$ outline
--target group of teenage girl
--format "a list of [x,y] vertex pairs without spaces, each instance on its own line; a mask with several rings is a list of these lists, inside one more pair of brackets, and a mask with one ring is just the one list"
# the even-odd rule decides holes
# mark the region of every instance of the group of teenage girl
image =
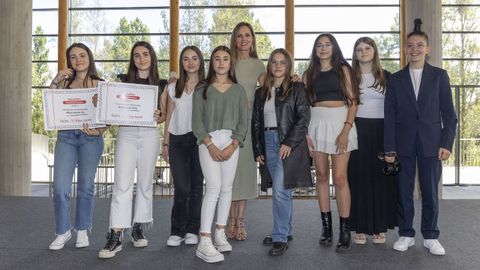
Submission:
[[[159,91],[159,107],[152,113],[158,123],[165,122],[162,146],[158,128],[121,126],[118,132],[115,157],[115,180],[111,201],[109,228],[106,244],[99,252],[99,258],[113,258],[122,248],[122,240],[129,234],[134,247],[145,247],[149,244],[144,232],[153,225],[152,206],[154,169],[161,146],[164,161],[169,162],[174,185],[174,200],[171,215],[171,233],[167,241],[167,246],[197,245],[196,256],[209,263],[224,261],[223,253],[233,251],[228,239],[246,240],[247,234],[244,220],[247,200],[257,197],[257,165],[260,169],[261,189],[272,188],[273,229],[263,240],[263,244],[270,246],[269,255],[276,256],[284,254],[293,238],[292,193],[294,188],[314,186],[310,170],[313,160],[322,226],[319,244],[331,247],[333,240],[333,221],[330,203],[330,177],[334,186],[339,219],[339,234],[336,251],[345,252],[351,249],[351,231],[355,232],[353,242],[363,246],[370,236],[374,244],[385,243],[387,230],[398,226],[400,238],[394,243],[393,249],[404,251],[414,245],[415,231],[413,227],[413,193],[417,162],[422,199],[422,232],[425,247],[434,255],[444,255],[445,251],[438,240],[438,187],[441,171],[441,161],[448,159],[452,148],[456,122],[448,76],[444,70],[429,65],[425,60],[429,51],[428,37],[420,28],[421,21],[416,20],[415,30],[407,36],[406,49],[409,65],[392,75],[381,67],[377,46],[370,37],[362,37],[355,42],[351,65],[346,61],[334,36],[328,33],[319,35],[314,41],[308,68],[302,76],[294,75],[294,61],[286,49],[275,49],[269,56],[266,68],[257,55],[255,32],[250,24],[241,21],[232,31],[230,47],[218,46],[212,51],[206,73],[203,55],[196,46],[187,46],[181,52],[178,78]],[[55,151],[54,178],[54,204],[57,238],[49,245],[51,250],[61,250],[72,236],[70,218],[71,185],[75,167],[78,175],[75,226],[77,248],[89,246],[88,231],[92,229],[95,172],[103,147],[102,135],[106,128],[90,128],[85,124],[81,130],[59,131]],[[96,87],[99,81],[90,49],[82,43],[74,43],[67,50],[67,68],[58,72],[50,87],[59,89]],[[155,52],[149,42],[135,42],[131,51],[126,83],[160,85]],[[382,170],[386,161],[392,163],[397,160],[401,163],[399,175],[383,175]],[[384,152],[384,162],[377,157],[379,152]],[[207,186],[202,200],[204,179]],[[135,178],[135,200],[132,204]]]

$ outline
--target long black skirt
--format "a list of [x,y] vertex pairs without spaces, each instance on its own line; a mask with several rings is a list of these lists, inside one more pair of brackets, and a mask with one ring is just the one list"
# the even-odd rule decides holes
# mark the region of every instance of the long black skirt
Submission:
[[348,177],[351,194],[351,229],[357,233],[374,234],[378,234],[394,228],[397,224],[397,176],[386,176],[382,173],[382,169],[387,164],[377,158],[379,152],[383,152],[384,119],[355,118],[355,123],[357,128],[358,138],[358,150],[351,152],[348,168]]

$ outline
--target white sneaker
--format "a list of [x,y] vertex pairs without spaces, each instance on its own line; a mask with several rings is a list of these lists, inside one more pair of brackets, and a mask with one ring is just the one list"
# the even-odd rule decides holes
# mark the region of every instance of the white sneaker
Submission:
[[167,246],[176,247],[176,246],[180,246],[181,244],[185,239],[179,236],[175,235],[171,235],[168,239],[167,242]]
[[424,246],[428,249],[431,254],[436,255],[442,256],[445,255],[445,250],[438,240],[439,239],[425,239],[424,242]]
[[197,245],[198,243],[198,235],[190,233],[187,233],[185,236],[185,244],[188,245]]
[[219,252],[214,246],[210,237],[206,236],[200,236],[200,240],[196,251],[196,256],[208,263],[214,263],[219,262],[224,260],[224,255]]
[[49,245],[49,249],[52,250],[59,250],[63,248],[66,242],[68,242],[71,238],[71,233],[69,229],[66,233],[59,235],[57,235],[55,240]]
[[232,251],[232,247],[227,240],[227,238],[225,234],[225,230],[223,229],[216,229],[215,232],[215,245],[219,252],[227,252]]
[[393,248],[394,249],[398,251],[404,252],[405,251],[410,247],[415,245],[415,242],[414,237],[406,237],[402,236],[394,243]]
[[76,248],[81,248],[88,247],[89,245],[89,240],[87,232],[87,230],[80,230],[78,231],[77,231]]

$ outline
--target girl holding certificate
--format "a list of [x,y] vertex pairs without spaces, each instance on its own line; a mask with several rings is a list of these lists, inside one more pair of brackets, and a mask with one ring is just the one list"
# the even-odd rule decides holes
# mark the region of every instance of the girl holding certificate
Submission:
[[[92,229],[94,202],[94,182],[96,170],[100,157],[103,151],[103,133],[106,128],[91,129],[87,125],[81,130],[66,130],[58,131],[55,149],[53,189],[53,197],[56,227],[56,239],[50,244],[49,249],[54,250],[62,249],[67,241],[71,239],[70,211],[72,179],[77,166],[77,184],[76,213],[74,229],[77,233],[76,247],[81,248],[89,246],[87,231]],[[67,89],[90,88],[96,87],[99,81],[92,53],[88,47],[81,43],[74,43],[66,50],[67,68],[59,71],[49,87],[53,89]]]
[[193,93],[199,82],[205,80],[205,72],[203,56],[200,50],[195,46],[186,46],[180,54],[180,76],[176,83],[170,84],[167,89],[168,93],[167,102],[167,113],[164,131],[163,156],[165,161],[169,162],[174,184],[174,201],[171,216],[171,234],[167,241],[167,246],[179,246],[183,241],[188,245],[196,245],[198,241],[198,236],[200,224],[200,217],[203,188],[203,176],[200,164],[196,138],[192,131],[192,101]]
[[[221,252],[232,251],[232,247],[228,242],[225,233],[225,229],[230,207],[232,195],[232,187],[236,172],[239,154],[238,147],[242,144],[246,137],[249,124],[248,120],[247,97],[243,87],[236,83],[234,68],[229,48],[225,46],[219,46],[214,49],[210,58],[208,75],[206,81],[194,91],[193,98],[192,129],[194,134],[197,138],[201,168],[205,177],[206,191],[201,210],[200,240],[197,248],[196,255],[206,262],[213,263],[225,260]],[[211,229],[215,213],[217,209],[217,219],[215,233],[215,247],[212,242],[211,235]]]
[[[122,248],[123,229],[130,229],[131,237],[134,247],[146,247],[149,243],[142,232],[153,223],[152,211],[153,193],[152,183],[160,145],[160,133],[156,127],[145,127],[121,126],[118,131],[115,155],[115,182],[111,201],[110,218],[110,231],[107,236],[107,242],[104,247],[99,253],[99,258],[113,258]],[[140,41],[134,44],[131,53],[126,82],[138,84],[159,85],[159,78],[156,53],[148,42]],[[136,193],[134,214],[132,219],[132,202],[135,174],[136,169]],[[161,122],[160,114],[158,109],[155,113],[157,122]]]

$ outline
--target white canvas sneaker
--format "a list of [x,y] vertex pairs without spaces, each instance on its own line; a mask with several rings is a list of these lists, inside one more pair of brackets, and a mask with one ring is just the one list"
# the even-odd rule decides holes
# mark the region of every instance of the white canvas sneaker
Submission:
[[219,252],[227,252],[232,251],[232,247],[227,240],[227,238],[225,234],[225,230],[223,229],[216,229],[215,232],[215,245]]
[[445,255],[445,250],[438,240],[439,239],[425,239],[424,242],[424,246],[428,249],[431,254],[436,255],[442,256]]
[[394,249],[398,251],[404,252],[405,251],[410,247],[415,245],[415,242],[413,237],[404,237],[402,236],[394,243],[393,248]]
[[190,233],[187,233],[185,236],[185,244],[188,245],[197,245],[198,243],[198,235]]
[[210,237],[206,236],[200,236],[200,240],[196,251],[196,256],[208,263],[214,263],[219,262],[224,260],[224,255],[219,252],[214,246],[212,242]]
[[49,249],[52,250],[59,250],[63,248],[66,242],[68,242],[71,238],[71,232],[69,229],[66,233],[59,235],[57,235],[55,240],[49,245]]
[[181,244],[185,239],[179,236],[175,235],[171,235],[168,239],[167,242],[167,246],[173,247],[180,246]]
[[88,247],[89,245],[89,240],[87,232],[87,230],[80,230],[78,231],[77,231],[76,248],[81,248]]

